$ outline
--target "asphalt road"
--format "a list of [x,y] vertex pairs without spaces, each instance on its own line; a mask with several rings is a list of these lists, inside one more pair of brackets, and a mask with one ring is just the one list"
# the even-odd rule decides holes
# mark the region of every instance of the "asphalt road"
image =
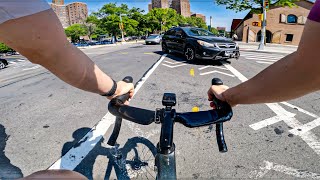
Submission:
[[[112,117],[107,112],[107,100],[96,95],[73,88],[58,79],[41,67],[26,61],[13,64],[0,72],[0,150],[0,177],[7,172],[14,177],[21,177],[42,169],[73,169],[92,179],[124,179],[128,178],[137,179],[151,178],[155,176],[153,170],[155,146],[159,139],[160,126],[155,124],[146,127],[124,121],[118,141],[123,159],[115,160],[114,148],[106,145],[113,128]],[[190,129],[179,124],[175,124],[174,139],[176,146],[177,171],[178,179],[239,178],[293,179],[297,178],[320,179],[320,122],[320,93],[314,93],[299,99],[283,103],[237,106],[232,121],[225,123],[225,136],[229,151],[223,154],[219,153],[216,142],[214,126]],[[98,66],[118,81],[127,75],[131,75],[136,82],[148,72],[144,82],[132,101],[130,105],[149,109],[162,108],[161,101],[163,93],[168,92],[176,93],[178,102],[176,108],[178,112],[191,111],[195,106],[204,111],[209,109],[206,92],[213,77],[221,78],[227,86],[234,86],[256,74],[285,55],[281,54],[243,51],[240,60],[231,59],[229,62],[192,64],[184,61],[181,56],[174,54],[163,56],[158,45],[148,46],[140,44],[82,50],[96,62]],[[129,164],[135,162],[133,157],[138,157],[150,166],[133,171]]]

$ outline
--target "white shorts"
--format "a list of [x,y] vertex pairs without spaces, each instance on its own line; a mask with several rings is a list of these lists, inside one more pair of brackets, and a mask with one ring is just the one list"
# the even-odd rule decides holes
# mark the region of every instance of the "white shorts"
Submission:
[[46,0],[0,0],[0,24],[11,19],[14,19],[34,14],[51,8],[49,4],[48,4]]

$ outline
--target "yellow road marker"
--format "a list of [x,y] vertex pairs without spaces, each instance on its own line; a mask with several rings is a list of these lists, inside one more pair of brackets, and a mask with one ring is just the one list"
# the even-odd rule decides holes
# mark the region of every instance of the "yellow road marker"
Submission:
[[155,53],[150,52],[147,52],[143,54],[149,55],[153,55]]
[[122,52],[119,54],[128,54],[128,52]]
[[199,112],[200,110],[200,108],[198,107],[193,107],[192,110],[192,112]]
[[195,75],[195,73],[193,67],[190,71],[190,75],[194,77]]

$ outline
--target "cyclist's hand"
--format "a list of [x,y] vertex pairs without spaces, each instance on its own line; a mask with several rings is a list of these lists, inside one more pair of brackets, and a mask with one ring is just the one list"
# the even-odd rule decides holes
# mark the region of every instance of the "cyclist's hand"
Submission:
[[[132,98],[134,93],[134,87],[133,83],[127,83],[123,81],[119,81],[118,83],[117,81],[117,89],[115,93],[115,95],[108,99],[110,99],[110,100],[121,95],[128,93],[130,94],[130,98]],[[124,103],[127,105],[130,103],[127,101]]]
[[[215,97],[220,100],[222,101],[226,101],[227,100],[223,97],[222,93],[226,91],[226,90],[230,88],[229,87],[224,85],[218,85],[220,86],[214,85],[213,86],[212,85],[208,91],[208,99],[209,101],[213,101],[214,97]],[[210,105],[211,107],[215,108],[215,106],[213,102],[211,102]]]

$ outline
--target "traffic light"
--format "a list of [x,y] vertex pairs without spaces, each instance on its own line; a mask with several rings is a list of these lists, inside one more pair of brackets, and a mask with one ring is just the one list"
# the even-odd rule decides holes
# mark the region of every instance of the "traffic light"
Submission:
[[258,14],[260,20],[263,21],[263,14]]
[[264,6],[267,10],[268,8],[269,10],[269,0],[265,0],[264,3],[265,1]]

